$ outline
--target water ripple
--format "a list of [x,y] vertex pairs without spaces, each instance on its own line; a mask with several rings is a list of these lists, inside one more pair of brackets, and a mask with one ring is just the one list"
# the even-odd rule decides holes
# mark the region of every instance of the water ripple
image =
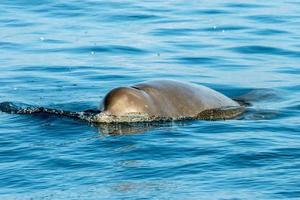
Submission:
[[249,46],[241,46],[230,48],[228,49],[230,50],[238,53],[245,54],[259,54],[274,55],[285,56],[298,57],[300,56],[300,52],[296,51],[286,50],[287,49],[273,47],[267,46],[253,45]]
[[256,30],[249,33],[252,33],[258,35],[266,36],[273,35],[285,35],[289,33],[290,32],[282,30],[274,29],[263,29],[259,30]]
[[90,54],[99,53],[107,53],[126,54],[144,54],[148,52],[145,50],[133,47],[127,46],[114,45],[106,46],[97,46],[93,45],[95,46],[85,46],[73,48],[52,48],[34,50],[33,52],[53,53],[66,52],[74,53],[79,54],[86,53]]
[[256,15],[254,16],[248,16],[246,17],[247,19],[255,21],[259,23],[274,24],[279,24],[286,23],[288,18],[288,17],[279,16],[275,15]]
[[136,14],[128,15],[122,14],[124,15],[118,14],[120,15],[114,15],[109,17],[111,20],[116,21],[122,22],[139,21],[149,21],[149,20],[151,21],[155,19],[160,19],[160,17],[155,15],[145,14]]
[[219,62],[220,60],[219,58],[203,57],[181,57],[174,59],[176,60],[180,63],[185,64],[190,64],[194,65],[203,64],[211,64]]
[[226,3],[225,6],[227,7],[234,8],[245,9],[249,9],[253,8],[251,9],[264,8],[269,6],[258,3],[248,3],[242,2],[244,3],[236,2],[234,3]]

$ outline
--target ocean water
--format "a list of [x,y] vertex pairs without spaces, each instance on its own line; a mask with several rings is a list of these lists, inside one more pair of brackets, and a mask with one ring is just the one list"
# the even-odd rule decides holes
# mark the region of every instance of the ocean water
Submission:
[[227,1],[223,0],[185,1],[132,1],[72,0],[66,1],[0,0],[0,102],[7,101],[77,111],[96,108],[105,94],[114,87],[155,79],[172,79],[209,86],[233,98],[241,97],[250,103],[246,113],[239,119],[223,121],[191,121],[133,126],[94,126],[80,121],[52,116],[13,115],[0,112],[0,199],[204,199],[300,199],[300,18],[300,2],[296,0],[258,1]]

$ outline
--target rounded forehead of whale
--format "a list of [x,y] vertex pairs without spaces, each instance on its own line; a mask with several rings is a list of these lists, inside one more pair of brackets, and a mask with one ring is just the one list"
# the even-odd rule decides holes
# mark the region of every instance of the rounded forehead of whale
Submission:
[[111,109],[126,110],[134,108],[147,107],[147,95],[144,91],[137,89],[133,87],[119,87],[110,91],[104,98],[101,107],[105,109]]

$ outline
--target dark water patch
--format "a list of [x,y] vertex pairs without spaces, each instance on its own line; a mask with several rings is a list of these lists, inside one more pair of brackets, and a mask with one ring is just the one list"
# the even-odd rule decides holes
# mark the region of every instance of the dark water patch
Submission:
[[126,80],[131,79],[134,77],[131,75],[127,75],[111,74],[89,74],[81,77],[84,78],[82,79],[94,81],[101,80]]
[[[6,150],[2,149],[0,153],[1,157],[3,160],[3,162],[15,162],[19,160],[21,155],[23,160],[31,160],[32,155],[28,150],[26,147],[18,147],[14,146],[13,148],[7,148]],[[14,143],[13,145],[15,145]],[[27,153],[24,153],[25,152]]]
[[260,23],[273,24],[277,24],[286,23],[288,18],[287,16],[270,15],[255,15],[251,16],[247,16],[246,19],[252,20],[257,22]]
[[[289,189],[289,191],[287,191],[277,192],[276,195],[278,198],[291,198],[295,199],[300,198],[300,190],[296,191],[293,189]],[[297,183],[296,186],[297,187],[299,187]],[[293,186],[292,184],[291,187]]]
[[68,66],[47,66],[40,65],[42,66],[25,66],[15,67],[9,71],[15,71],[17,72],[21,70],[21,71],[26,72],[37,72],[37,71],[41,73],[53,72],[56,73],[64,73],[72,71],[72,67]]
[[289,32],[284,30],[272,29],[258,29],[260,30],[250,31],[249,33],[262,36],[280,35],[281,35],[289,34]]
[[174,60],[181,64],[197,65],[200,64],[212,64],[220,62],[221,59],[220,58],[212,57],[181,57],[177,58],[173,58],[173,60]]
[[222,163],[234,168],[255,168],[264,167],[270,165],[280,165],[281,162],[290,162],[296,159],[300,159],[300,154],[296,152],[291,152],[287,153],[281,152],[277,152],[271,151],[273,152],[250,152],[246,153],[230,154],[222,159]]
[[231,8],[246,9],[258,8],[262,8],[269,7],[269,5],[265,5],[260,3],[261,4],[255,3],[248,3],[242,2],[244,3],[236,2],[234,3],[225,3],[224,5],[227,7]]
[[[125,179],[129,179],[138,180],[142,178],[142,174],[144,174],[147,179],[150,180],[154,180],[158,179],[155,177],[161,177],[164,179],[168,179],[172,178],[179,179],[183,177],[184,176],[188,176],[192,174],[201,174],[205,172],[204,168],[210,168],[216,170],[212,164],[208,163],[198,163],[200,162],[182,164],[178,161],[177,160],[173,160],[173,162],[178,162],[178,164],[174,166],[161,166],[154,168],[156,169],[151,169],[151,166],[146,166],[132,169],[128,169],[126,173],[122,174],[122,178]],[[170,169],[168,170],[165,169]]]
[[[155,24],[166,24],[166,25],[168,24],[179,23],[177,24],[190,22],[193,21],[189,19],[177,18],[173,19],[175,18],[162,18],[164,19],[159,19],[152,22]],[[158,26],[157,28],[153,30],[154,31],[149,33],[151,34],[150,35],[152,35],[152,33],[154,33],[155,36],[155,32],[158,30],[160,30],[160,29]]]
[[137,14],[120,14],[116,15],[108,16],[109,19],[115,22],[128,22],[135,21],[139,22],[139,21],[143,22],[147,22],[163,18],[161,17],[156,15],[150,14],[145,14],[139,13],[141,14],[135,13]]
[[[29,0],[18,0],[17,2],[13,2],[9,0],[4,0],[2,1],[1,2],[1,3],[15,7],[20,7],[25,8],[22,6],[29,6],[27,5],[33,6],[37,6],[41,5],[41,2],[37,2],[32,0],[27,1]],[[52,2],[48,0],[43,0],[43,4],[48,4]]]
[[[94,77],[95,79],[96,80],[101,81],[116,80],[114,79],[125,77],[130,78],[130,75],[120,74],[116,72],[114,73],[109,73],[112,69],[117,71],[122,69],[120,67],[114,66],[27,66],[22,66],[10,71],[17,71],[21,70],[27,73],[40,71],[38,72],[44,75],[39,78],[45,78],[45,80],[48,78],[55,80],[57,80],[56,79],[55,75],[58,74],[62,74],[65,78],[66,76],[76,78],[80,77],[84,79],[88,77]],[[140,70],[130,69],[130,68],[125,71],[130,72],[134,73],[133,74],[139,71]],[[76,86],[81,84],[79,84],[74,82],[72,86]],[[35,80],[35,78],[31,77],[26,77],[29,79]],[[96,71],[99,70],[103,71],[103,73],[100,73]],[[56,81],[56,83],[65,83],[63,82],[58,82]],[[63,87],[67,85],[65,85],[60,86]],[[94,82],[89,82],[92,83]]]
[[246,138],[242,140],[240,139],[230,140],[230,144],[231,144],[237,148],[239,147],[246,148],[255,148],[261,146],[261,147],[268,146],[272,146],[273,144],[270,140],[261,138]]
[[[65,110],[78,111],[82,111],[90,109],[95,110],[97,110],[99,105],[100,105],[100,99],[96,102],[92,100],[91,100],[87,97],[88,98],[84,101],[82,101],[71,99],[70,100],[63,103],[54,103],[56,104],[51,103],[48,105],[44,105],[47,107],[48,107]],[[79,121],[78,123],[83,125],[85,125],[81,123]],[[74,122],[76,122],[75,120]]]
[[133,76],[139,73],[139,70],[130,69],[126,70],[126,74],[124,74],[124,71],[117,71],[112,73],[110,69],[114,69],[114,67],[107,66],[107,67],[99,67],[100,70],[102,68],[103,72],[101,73],[97,72],[97,67],[91,68],[92,69],[87,68],[87,69],[82,68],[82,69],[77,68],[73,68],[71,67],[68,73],[64,74],[70,77],[80,77],[86,80],[89,80],[89,78],[92,82],[89,83],[94,83],[94,81],[103,81],[104,83],[106,82],[120,80],[127,79],[125,80],[132,79],[132,75]]
[[227,49],[241,54],[259,54],[270,55],[289,56],[294,57],[298,57],[300,56],[300,52],[296,51],[287,50],[282,48],[271,47],[267,46],[251,45],[253,46],[242,46],[230,48]]
[[70,3],[66,3],[58,2],[60,3],[55,3],[55,4],[51,6],[54,10],[57,9],[57,10],[70,11],[81,11],[84,7],[83,8],[80,2],[76,3],[78,4]]
[[160,36],[169,36],[167,35],[174,36],[183,36],[188,35],[194,33],[200,32],[200,30],[199,29],[189,28],[177,28],[179,29],[171,28],[161,28],[151,32],[151,35]]
[[94,66],[76,65],[72,65],[68,66],[73,70],[71,71],[82,72],[87,72],[92,71],[90,72],[95,73],[97,71],[106,71],[104,72],[109,73],[109,71],[113,71],[117,72],[119,71],[134,72],[141,71],[145,70],[142,68],[130,67],[130,66],[125,68],[124,66],[108,65],[101,65],[96,63]]
[[[154,161],[154,160],[158,161],[166,159],[173,159],[182,158],[187,156],[192,158],[198,156],[206,156],[215,154],[218,151],[211,148],[200,148],[202,147],[196,148],[192,148],[182,145],[181,146],[182,150],[180,153],[175,151],[175,147],[169,146],[165,146],[154,144],[149,143],[147,144],[143,144],[146,146],[141,146],[137,149],[133,151],[127,152],[132,158],[132,159],[136,158],[140,158],[141,155],[151,155],[151,159],[150,160]],[[152,148],[155,147],[155,151],[151,151]],[[174,143],[170,141],[170,144]]]
[[278,71],[276,72],[281,73],[293,75],[300,75],[300,67],[299,69],[296,67],[281,67],[278,69],[274,71]]
[[201,43],[192,42],[188,42],[184,43],[180,41],[167,41],[167,43],[175,46],[179,48],[183,48],[188,50],[193,49],[193,50],[197,49],[202,50],[206,48],[212,48],[217,46],[215,45],[209,45]]
[[[285,107],[285,109],[290,110],[294,110],[300,112],[300,101],[296,101],[294,104],[289,106]],[[297,116],[296,114],[295,116]]]
[[11,50],[15,50],[23,47],[21,46],[23,45],[11,42],[8,42],[0,41],[0,48],[3,48],[4,51],[4,49],[9,50],[7,49]]
[[41,76],[35,75],[25,74],[23,75],[16,76],[14,77],[18,77],[20,80],[21,78],[24,83],[40,83],[42,81],[46,83],[54,83],[54,82],[58,83],[62,83],[66,82],[58,79],[60,78],[56,77],[43,76],[39,75]]
[[[81,18],[82,16],[82,12],[78,11],[77,12],[73,10],[74,11],[67,11],[67,12],[64,10],[60,11],[56,10],[58,11],[53,11],[48,13],[48,15],[52,16],[50,17],[62,18],[60,17],[73,18]],[[38,12],[42,12],[42,10],[38,10]]]
[[37,22],[32,23],[34,22],[30,22],[15,20],[8,20],[5,25],[8,27],[18,27],[22,28],[36,26],[41,24]]
[[90,7],[86,7],[83,2],[79,2],[75,3],[73,0],[73,2],[63,3],[53,3],[55,2],[41,4],[38,6],[31,7],[30,10],[40,15],[57,18],[63,17],[70,18],[81,18],[92,13],[93,11]]
[[288,3],[293,4],[299,5],[300,3],[300,2],[299,2],[296,0],[291,0],[289,1],[288,2]]
[[41,39],[44,43],[51,44],[69,44],[71,43],[65,40],[53,39],[51,39],[40,37],[40,41]]
[[278,88],[288,91],[297,92],[299,92],[300,90],[300,84],[297,83],[291,86],[282,86]]
[[225,14],[229,14],[233,13],[227,10],[221,9],[202,9],[200,10],[196,10],[192,11],[192,14],[196,14],[211,15],[221,15]]
[[142,8],[145,12],[146,11],[150,13],[163,13],[165,14],[174,12],[174,10],[170,8],[166,7],[149,7],[145,6]]
[[[123,1],[125,2],[119,1],[87,1],[85,2],[80,2],[79,4],[84,7],[89,7],[96,8],[99,10],[106,10],[113,11],[110,13],[117,13],[124,9],[124,13],[127,13],[128,11],[129,10],[136,10],[136,8],[140,8],[140,7],[133,3],[128,1]],[[127,8],[128,10],[126,10]]]
[[273,151],[280,155],[289,157],[291,156],[295,158],[295,159],[299,159],[300,162],[300,148],[298,147],[291,147],[289,148],[276,148],[271,150]]
[[67,170],[76,169],[87,168],[91,165],[93,165],[91,162],[83,161],[76,160],[68,158],[61,156],[62,157],[58,157],[54,158],[54,157],[49,160],[47,159],[45,163],[42,165],[48,165],[46,166],[52,168],[57,169],[62,169]]
[[50,48],[46,49],[30,50],[33,52],[37,52],[35,51],[46,53],[52,53],[67,52],[79,54],[86,53],[86,54],[103,53],[110,53],[129,54],[145,54],[148,52],[145,50],[134,47],[117,45],[103,46],[98,46],[94,45],[96,46],[88,46],[69,48]]
[[229,70],[233,71],[247,69],[251,68],[252,66],[245,64],[218,64],[220,65],[216,66],[216,68],[224,70],[224,71]]

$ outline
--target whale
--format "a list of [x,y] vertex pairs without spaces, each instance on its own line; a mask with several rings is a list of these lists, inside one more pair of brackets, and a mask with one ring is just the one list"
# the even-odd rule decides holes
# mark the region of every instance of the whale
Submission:
[[78,112],[67,111],[49,108],[29,106],[19,106],[9,102],[4,102],[0,103],[0,111],[8,113],[23,114],[48,114],[69,117],[84,120],[93,123],[126,123],[141,122],[164,121],[174,121],[191,119],[208,120],[220,120],[233,119],[243,114],[245,110],[245,106],[241,105],[236,101],[215,90],[202,85],[172,80],[152,80],[131,85],[114,88],[107,93],[102,100],[98,109],[94,109]]

